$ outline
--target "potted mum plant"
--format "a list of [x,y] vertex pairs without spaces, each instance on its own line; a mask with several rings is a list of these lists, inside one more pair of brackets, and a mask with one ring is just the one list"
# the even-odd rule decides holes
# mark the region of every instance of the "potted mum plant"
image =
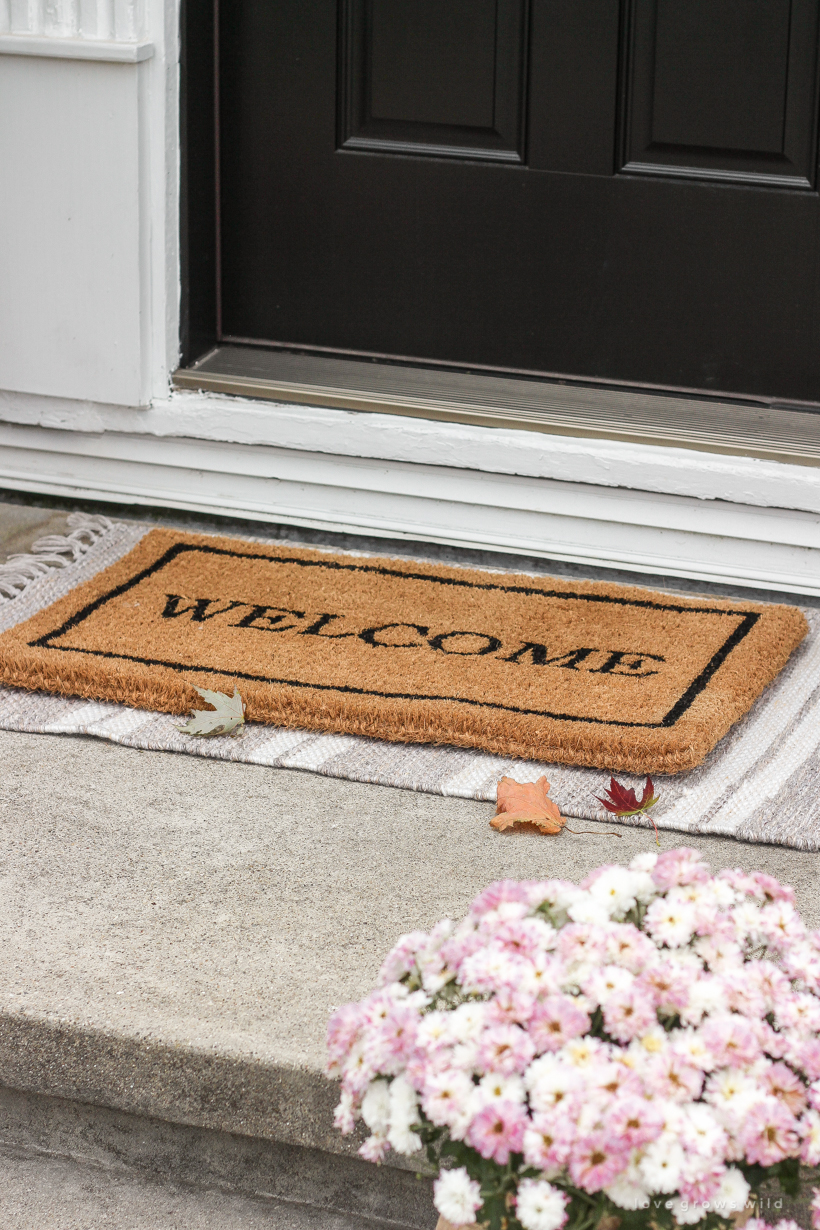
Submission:
[[[336,1125],[348,1134],[360,1116],[370,1132],[359,1153],[377,1163],[389,1150],[427,1157],[438,1171],[433,1198],[442,1218],[456,1227],[476,1222],[493,1230],[661,1230],[694,1225],[710,1230],[731,1225],[761,1230],[778,1219],[779,1193],[797,1194],[801,1167],[820,1164],[820,932],[808,932],[795,907],[793,891],[765,874],[725,871],[713,876],[696,850],[684,848],[597,869],[580,886],[559,880],[494,883],[475,899],[465,920],[402,936],[382,967],[378,990],[334,1013],[328,1029],[329,1075],[342,1078]],[[813,1225],[820,1230],[820,1193],[814,1190]]]

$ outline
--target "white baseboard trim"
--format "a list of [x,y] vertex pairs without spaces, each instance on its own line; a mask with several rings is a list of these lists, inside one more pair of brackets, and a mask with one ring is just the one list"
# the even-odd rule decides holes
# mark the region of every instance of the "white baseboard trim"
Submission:
[[745,505],[733,502],[427,464],[260,445],[129,432],[60,430],[5,422],[0,425],[0,486],[13,490],[146,506],[150,505],[361,534],[435,542],[624,569],[820,596],[820,518],[812,512]]
[[262,401],[210,393],[176,392],[145,407],[111,405],[0,389],[0,423],[91,433],[126,433],[155,438],[179,437],[252,446],[268,446],[343,457],[370,458],[393,463],[406,462],[575,483],[726,501],[746,506],[793,509],[820,514],[820,467],[662,445],[555,435],[518,429],[481,426],[380,413]]

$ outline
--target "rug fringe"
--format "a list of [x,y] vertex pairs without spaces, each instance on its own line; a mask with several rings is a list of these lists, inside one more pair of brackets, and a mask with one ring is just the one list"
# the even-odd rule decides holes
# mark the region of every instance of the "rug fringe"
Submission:
[[105,516],[80,513],[71,513],[67,520],[72,532],[67,535],[48,535],[34,542],[30,553],[19,553],[11,556],[4,564],[0,564],[0,603],[10,601],[20,596],[32,582],[54,570],[77,562],[99,539],[113,528],[113,522]]

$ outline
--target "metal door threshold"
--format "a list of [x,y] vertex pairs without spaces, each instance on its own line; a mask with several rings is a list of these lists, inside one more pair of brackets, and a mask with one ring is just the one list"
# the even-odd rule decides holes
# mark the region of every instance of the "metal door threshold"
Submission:
[[779,405],[773,400],[727,399],[496,374],[333,357],[308,352],[239,345],[219,345],[192,366],[176,371],[172,381],[176,388],[230,394],[248,398],[399,415],[581,437],[617,440],[755,457],[820,467],[820,407]]

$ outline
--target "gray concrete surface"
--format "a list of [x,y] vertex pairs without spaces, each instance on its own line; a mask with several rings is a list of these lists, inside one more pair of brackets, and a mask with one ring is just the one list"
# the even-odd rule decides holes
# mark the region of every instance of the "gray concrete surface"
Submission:
[[169,1182],[155,1183],[139,1177],[60,1158],[24,1154],[0,1149],[0,1222],[17,1230],[229,1230],[372,1230],[385,1224],[271,1199],[255,1199],[230,1195],[219,1191],[190,1189]]
[[0,503],[0,563],[4,562],[9,555],[29,551],[32,543],[38,538],[52,534],[63,534],[67,532],[67,511],[8,503]]
[[[493,878],[558,875],[578,879],[601,862],[624,861],[655,844],[652,832],[578,821],[581,835],[498,834],[489,828],[492,805],[328,779],[313,774],[122,748],[99,740],[0,732],[0,1084],[200,1129],[340,1153],[352,1151],[329,1124],[335,1090],[321,1076],[325,1025],[332,1008],[371,989],[381,959],[401,932],[462,914],[473,896]],[[820,926],[820,855],[709,837],[695,841],[713,865],[764,869],[795,886],[806,920]],[[66,1170],[65,1191],[110,1205],[110,1225],[154,1226],[148,1211],[129,1222],[113,1220],[125,1187],[101,1187]],[[12,505],[0,504],[0,558],[8,541],[18,549],[43,530]],[[23,1194],[34,1173],[29,1156],[8,1158],[8,1192]],[[662,848],[685,844],[684,835],[663,833]],[[42,1219],[37,1225],[84,1225]]]
[[[655,844],[652,831],[583,823],[588,836],[497,833],[489,827],[493,805],[329,779],[312,774],[124,748],[97,740],[0,732],[0,761],[4,766],[0,820],[0,1079],[12,1085],[38,1068],[50,1022],[53,1056],[62,1055],[51,1092],[83,1098],[82,1071],[88,1068],[99,1084],[106,1061],[89,1039],[110,1036],[117,1058],[103,1079],[120,1107],[222,1128],[282,1136],[286,1111],[276,1111],[272,1073],[317,1073],[322,1064],[325,1023],[334,1006],[364,994],[373,984],[381,959],[400,933],[464,912],[474,894],[494,878],[555,875],[579,878],[602,861],[625,860]],[[818,855],[710,837],[697,843],[714,865],[765,869],[795,885],[806,917],[818,924]],[[196,1109],[197,1092],[184,1083],[198,1065],[211,1090],[206,1105]],[[232,1082],[239,1063],[243,1093],[221,1098],[212,1082]],[[23,1046],[24,1026],[40,1028],[35,1047]],[[290,1135],[307,1144],[290,1104]],[[680,834],[662,833],[663,848],[681,844]],[[192,1056],[186,1071],[174,1065],[184,1051]],[[73,1050],[63,1040],[70,1025]]]
[[[401,1225],[414,1230],[431,1230],[435,1222],[431,1178],[393,1167],[376,1167],[357,1158],[333,1155],[325,1151],[183,1125],[49,1096],[27,1093],[0,1086],[0,1151],[30,1158],[59,1158],[120,1176],[161,1183],[171,1177],[174,1184],[235,1195],[309,1206],[319,1214],[339,1213],[347,1217],[364,1217],[373,1225]],[[0,1180],[0,1216],[3,1210]]]

